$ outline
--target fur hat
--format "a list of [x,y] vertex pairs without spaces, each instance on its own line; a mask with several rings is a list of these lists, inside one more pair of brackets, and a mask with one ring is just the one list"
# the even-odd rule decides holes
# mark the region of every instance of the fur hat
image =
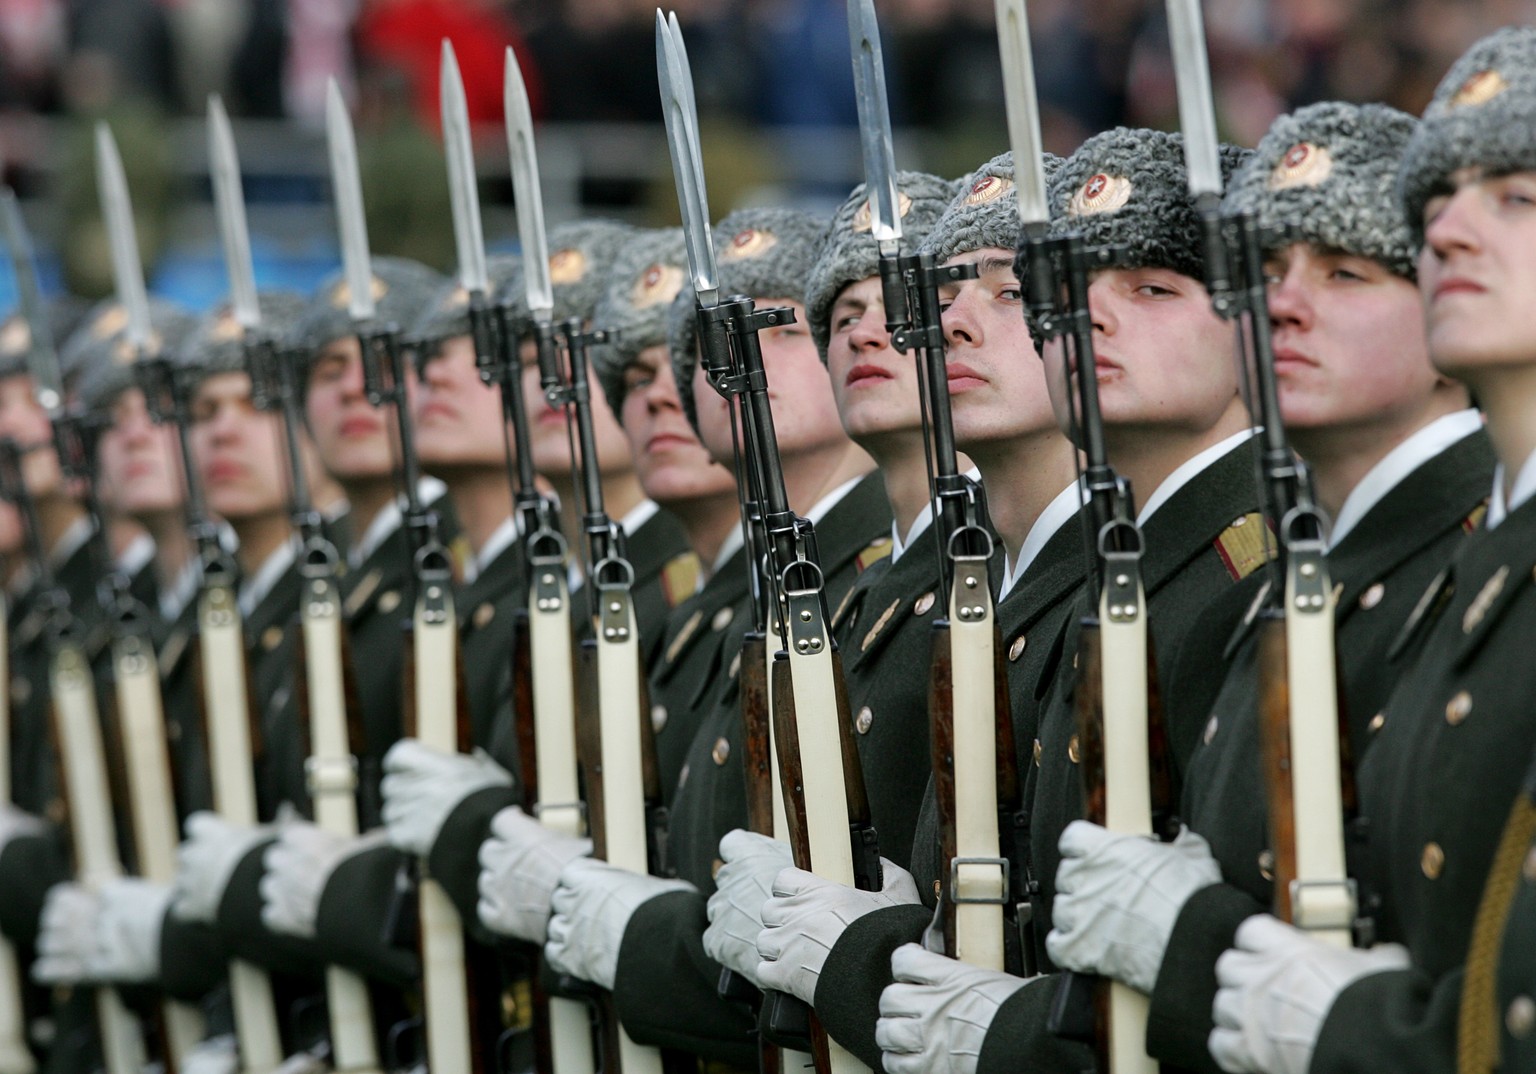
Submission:
[[[823,237],[805,289],[805,302],[810,330],[824,362],[827,356],[831,308],[837,296],[846,285],[873,276],[879,271],[879,249],[871,234],[872,212],[864,183],[857,185],[836,213]],[[896,180],[903,244],[909,250],[918,248],[954,197],[957,184],[922,172],[897,172]]]
[[1224,212],[1254,213],[1261,227],[1290,226],[1301,240],[1377,260],[1398,275],[1415,280],[1414,246],[1395,190],[1399,161],[1418,123],[1413,117],[1384,105],[1325,102],[1308,106],[1276,119],[1255,152],[1234,175],[1223,202]]
[[[744,295],[754,299],[796,299],[804,294],[806,278],[814,262],[818,245],[825,228],[825,221],[811,213],[789,208],[747,208],[729,213],[713,230],[720,296]],[[692,288],[685,286],[674,300],[667,317],[668,340],[679,397],[686,415],[696,431],[698,426],[692,379],[697,360],[695,345],[696,322],[694,316],[696,296]]]
[[597,327],[616,331],[618,337],[608,345],[592,349],[592,363],[598,381],[615,415],[620,413],[624,397],[624,369],[645,348],[667,344],[667,318],[671,303],[688,282],[688,268],[683,231],[679,228],[634,231],[617,255],[603,296],[597,306],[594,318]]
[[1399,174],[1399,192],[1415,248],[1423,243],[1423,212],[1425,204],[1458,168],[1477,165],[1490,174],[1536,169],[1536,26],[1504,27],[1476,43],[1449,69],[1436,91],[1404,153]]
[[[614,221],[598,219],[577,221],[556,226],[548,234],[549,272],[552,289],[554,321],[574,318],[583,321],[590,320],[608,279],[609,270],[617,253],[633,229],[628,225]],[[526,316],[527,308],[524,276],[520,264],[503,286],[498,297],[509,305],[516,316]]]
[[[133,363],[136,357],[126,339],[126,314],[114,299],[98,304],[80,327],[65,341],[61,351],[61,365],[67,382],[74,381],[74,393],[85,410],[96,411],[109,407],[122,392],[135,385]],[[149,348],[152,353],[174,355],[195,328],[197,321],[194,315],[167,301],[151,297],[149,304],[151,335]]]
[[[190,384],[195,384],[208,377],[222,373],[247,371],[243,347],[244,330],[237,320],[230,300],[226,299],[207,312],[184,337],[175,356]],[[264,325],[271,324],[273,333],[281,337],[282,328],[297,323],[311,305],[298,293],[284,291],[261,291],[258,296]]]
[[[412,342],[425,347],[435,347],[450,338],[471,333],[469,313],[469,294],[456,277],[441,281],[429,300],[417,307],[417,313],[406,334]],[[492,302],[503,285],[518,273],[521,259],[513,255],[496,255],[486,258],[489,298]]]
[[[0,322],[0,379],[28,372],[31,346],[31,330],[23,312],[18,308]],[[85,301],[74,296],[65,294],[46,300],[45,315],[49,323],[51,337],[57,349],[70,338],[87,315],[89,307]]]
[[[423,309],[442,285],[444,276],[420,262],[398,257],[376,256],[371,261],[376,317],[380,322],[393,324],[403,330],[411,329]],[[335,340],[351,335],[356,331],[349,309],[350,291],[344,270],[338,270],[324,278],[302,311],[290,315],[288,342],[312,355]],[[263,304],[263,318],[277,325],[283,322],[269,313]]]
[[[1015,248],[1019,230],[1015,189],[1015,172],[1011,152],[1004,152],[957,181],[951,192],[952,200],[930,231],[921,252],[932,254],[935,262],[941,264],[955,256],[986,247]],[[1059,158],[1046,154],[1047,174],[1059,164]]]

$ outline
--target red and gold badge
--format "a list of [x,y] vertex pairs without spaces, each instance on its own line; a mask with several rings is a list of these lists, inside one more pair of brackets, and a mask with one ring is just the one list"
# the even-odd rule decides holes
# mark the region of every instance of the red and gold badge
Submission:
[[1127,204],[1131,196],[1133,187],[1129,179],[1100,172],[1091,176],[1073,196],[1068,207],[1068,215],[1083,216],[1115,211]]
[[567,285],[576,283],[584,276],[587,265],[585,254],[578,248],[566,248],[551,253],[549,260],[550,281],[554,285]]
[[1451,98],[1448,107],[1452,108],[1469,107],[1483,104],[1502,93],[1508,86],[1507,80],[1496,70],[1487,69],[1478,72],[1469,77]]
[[1301,142],[1290,147],[1272,171],[1268,181],[1269,188],[1275,190],[1301,186],[1316,187],[1326,180],[1331,174],[1333,163],[1330,152],[1325,148],[1310,142]]
[[679,266],[660,263],[650,264],[636,281],[631,291],[630,302],[634,309],[643,309],[672,300],[681,288],[683,280],[683,271]]
[[1002,177],[994,176],[987,176],[976,181],[971,187],[964,200],[964,205],[975,205],[987,203],[997,199],[1013,189],[1014,185],[1012,181]]
[[769,232],[754,228],[746,228],[734,234],[722,252],[722,258],[729,260],[741,260],[759,256],[777,244],[777,237]]

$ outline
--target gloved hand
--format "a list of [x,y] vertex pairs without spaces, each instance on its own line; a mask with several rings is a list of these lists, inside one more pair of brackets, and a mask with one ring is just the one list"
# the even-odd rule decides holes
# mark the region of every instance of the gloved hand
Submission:
[[479,749],[468,755],[448,753],[426,746],[414,739],[400,739],[384,754],[381,787],[383,821],[388,830],[390,842],[399,850],[420,857],[428,855],[444,822],[456,806],[470,795],[489,786],[512,786],[514,777]]
[[1238,927],[1233,946],[1216,963],[1218,990],[1212,1008],[1215,1027],[1209,1038],[1209,1052],[1223,1070],[1238,1074],[1306,1074],[1322,1023],[1337,996],[1354,980],[1376,973],[1410,967],[1407,949],[1394,943],[1367,949],[1342,948],[1323,942],[1268,915],[1254,915]]
[[575,839],[550,830],[515,806],[502,809],[492,819],[490,837],[480,846],[477,913],[483,925],[492,931],[539,944],[546,942],[551,898],[563,869],[573,860],[591,855],[592,845],[590,839]]
[[895,983],[886,987],[881,996],[874,1040],[884,1053],[882,1062],[887,1074],[974,1074],[981,1048],[990,1024],[1002,1003],[1028,983],[1028,979],[980,968],[927,951],[917,944],[905,944],[893,951],[891,965]]
[[232,824],[216,813],[200,811],[189,816],[184,825],[185,838],[178,848],[173,911],[179,918],[209,924],[215,923],[219,905],[231,875],[240,862],[253,847],[273,834],[273,828],[265,825],[250,827]]
[[716,875],[716,891],[709,898],[707,907],[710,923],[703,936],[704,948],[711,958],[756,984],[758,964],[757,938],[763,927],[761,913],[763,904],[770,897],[773,881],[784,868],[792,866],[792,853],[788,844],[764,835],[737,829],[727,833],[720,841],[719,850],[723,864]]
[[238,1054],[236,1038],[230,1033],[202,1040],[184,1057],[179,1065],[179,1074],[238,1074]]
[[131,877],[120,877],[105,883],[98,889],[99,913],[95,923],[95,943],[86,967],[90,980],[114,983],[143,983],[153,981],[160,972],[160,941],[162,921],[175,893],[171,886]]
[[48,891],[40,918],[36,957],[31,970],[33,979],[43,985],[71,985],[86,981],[89,963],[95,943],[95,923],[101,907],[96,895],[79,884],[66,882],[53,885]]
[[813,1005],[817,982],[829,952],[848,925],[868,913],[891,906],[921,903],[914,880],[909,873],[882,857],[883,887],[879,892],[864,891],[841,885],[796,868],[783,869],[772,884],[772,896],[761,907],[764,929],[757,937],[757,947],[761,960],[755,976],[763,988],[788,992]]
[[1161,843],[1149,838],[1110,832],[1086,821],[1074,821],[1065,828],[1058,843],[1063,858],[1058,869],[1052,915],[1054,927],[1047,937],[1047,949],[1053,961],[1064,968],[1111,977],[1150,995],[1180,910],[1194,893],[1221,880],[1221,873],[1204,838],[1184,827],[1172,843]]
[[614,985],[620,944],[631,916],[643,903],[668,892],[693,889],[689,883],[637,874],[588,858],[576,858],[563,869],[550,902],[553,915],[549,921],[545,956],[553,968],[611,990]]
[[16,808],[8,803],[0,803],[0,851],[10,840],[21,836],[38,834],[46,829],[46,824],[42,819]]

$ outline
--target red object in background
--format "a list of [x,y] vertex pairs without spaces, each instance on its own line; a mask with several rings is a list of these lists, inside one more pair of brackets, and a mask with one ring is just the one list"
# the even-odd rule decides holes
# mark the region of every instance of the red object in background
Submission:
[[451,40],[462,76],[471,124],[500,123],[503,117],[503,74],[505,47],[510,44],[516,53],[528,89],[534,117],[542,116],[542,90],[531,56],[512,19],[494,3],[483,0],[367,0],[354,27],[359,66],[393,66],[405,72],[411,81],[414,106],[421,123],[434,130],[440,127],[439,96],[439,69],[442,39]]

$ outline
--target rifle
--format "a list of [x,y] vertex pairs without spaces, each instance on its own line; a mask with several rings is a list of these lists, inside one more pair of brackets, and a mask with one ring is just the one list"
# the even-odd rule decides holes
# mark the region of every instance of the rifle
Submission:
[[[35,1074],[36,1062],[27,1044],[22,979],[14,945],[8,938],[0,937],[0,1067],[15,1074]],[[0,691],[0,803],[11,803],[10,768],[10,731],[11,721],[9,691]],[[0,682],[9,682],[9,659],[8,610],[5,594],[0,590]]]
[[1262,428],[1257,440],[1261,494],[1279,537],[1257,625],[1261,705],[1261,739],[1267,794],[1276,916],[1340,946],[1350,946],[1357,923],[1358,895],[1345,867],[1344,823],[1354,808],[1354,790],[1336,678],[1335,621],[1336,597],[1326,561],[1326,521],[1312,494],[1308,471],[1289,446],[1279,402],[1264,271],[1264,251],[1285,236],[1264,233],[1253,214],[1221,214],[1222,185],[1201,13],[1197,3],[1168,0],[1167,10],[1191,193],[1201,215],[1207,286],[1216,314],[1239,325],[1241,371],[1255,422]]
[[[691,74],[680,32],[658,10],[656,25],[659,83],[694,289],[701,357],[712,386],[730,402],[742,488],[760,508],[773,615],[780,628],[780,645],[771,670],[772,726],[790,840],[797,865],[839,883],[877,890],[880,886],[879,858],[832,637],[812,524],[793,514],[787,500],[757,333],[764,328],[793,322],[789,309],[757,310],[751,298],[721,295],[708,221]],[[819,1072],[862,1069],[862,1064],[827,1035],[813,1017],[810,1024],[813,1055]]]
[[[377,320],[371,265],[354,139],[349,115],[335,80],[328,85],[327,135],[350,312],[361,348],[366,396],[374,407],[391,406],[396,418],[404,525],[412,551],[416,590],[413,620],[415,731],[422,743],[448,752],[458,749],[457,630],[450,557],[439,536],[437,515],[421,502],[419,464],[414,445],[414,428],[406,395],[406,365],[398,326]],[[480,1071],[484,1056],[473,1044],[462,925],[448,896],[420,864],[419,905],[428,1068],[435,1070]]]

